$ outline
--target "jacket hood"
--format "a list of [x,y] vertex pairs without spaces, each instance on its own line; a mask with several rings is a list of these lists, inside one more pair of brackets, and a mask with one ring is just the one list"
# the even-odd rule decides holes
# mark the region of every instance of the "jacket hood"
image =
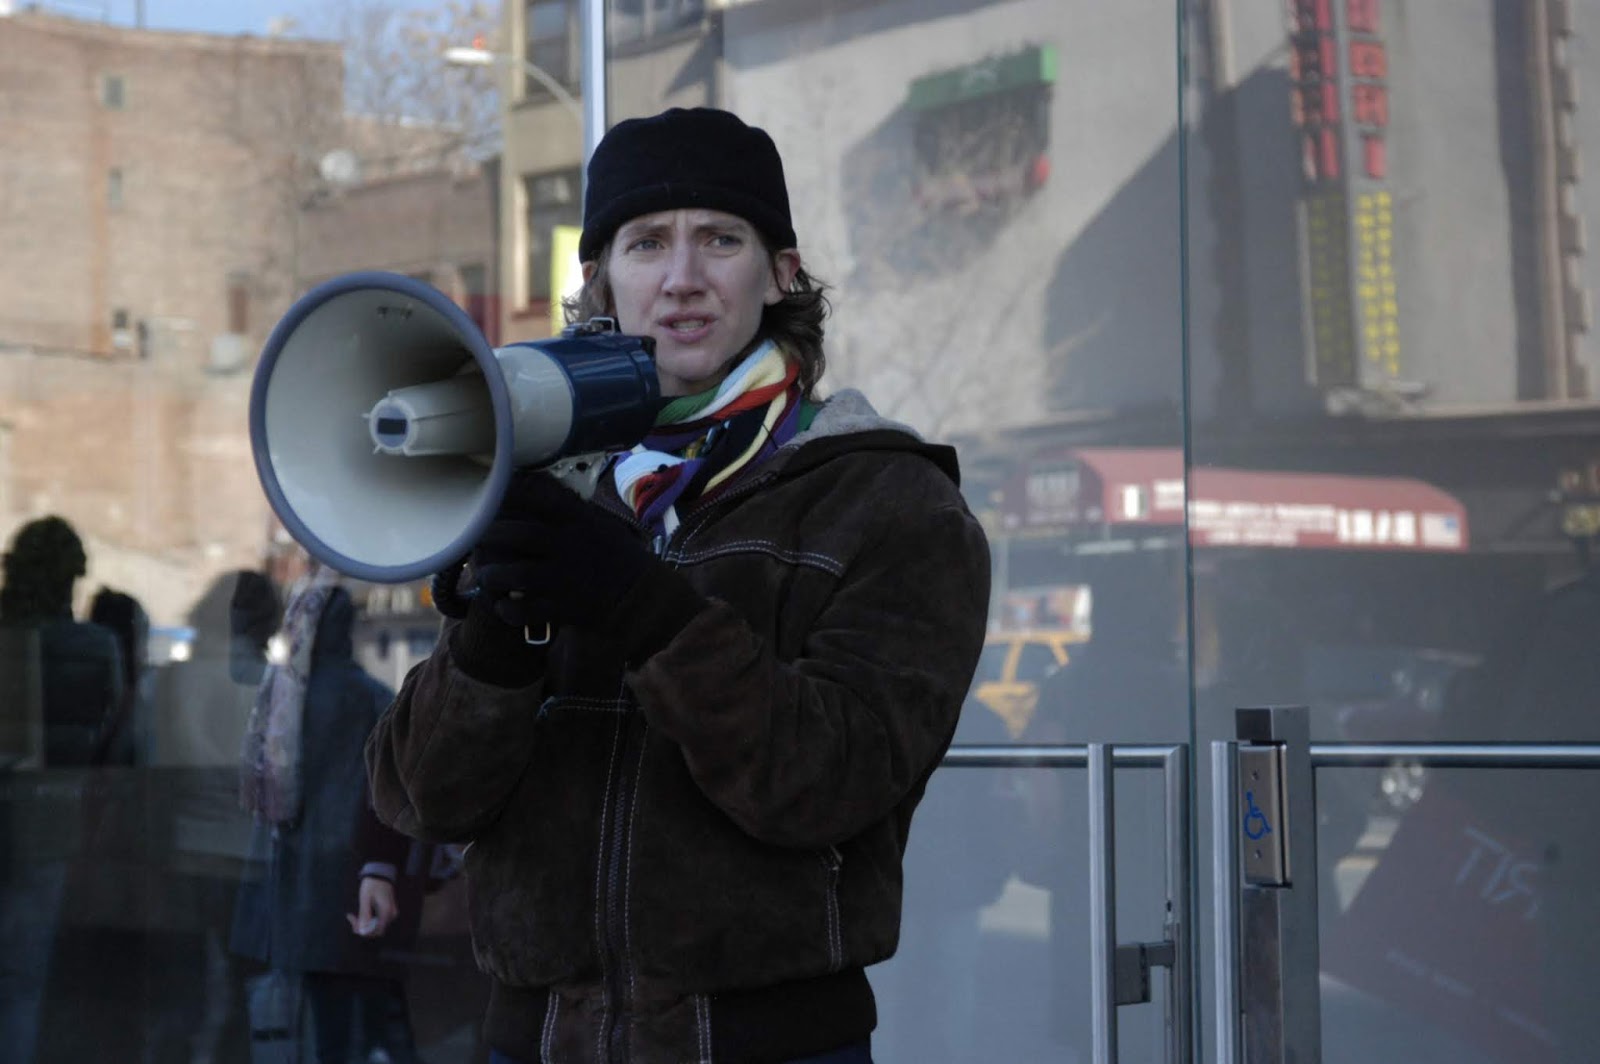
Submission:
[[833,394],[823,402],[809,428],[795,436],[773,456],[774,470],[780,473],[797,472],[811,468],[841,454],[861,450],[899,450],[923,455],[935,464],[958,486],[960,482],[959,461],[954,447],[927,442],[913,427],[880,415],[864,395],[856,389],[845,389]]

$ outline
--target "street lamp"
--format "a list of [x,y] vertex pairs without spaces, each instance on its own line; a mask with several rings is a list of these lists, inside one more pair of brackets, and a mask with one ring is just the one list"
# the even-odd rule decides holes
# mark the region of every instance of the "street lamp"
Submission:
[[542,68],[528,60],[478,47],[468,46],[453,46],[444,50],[443,57],[448,64],[459,66],[489,66],[497,63],[520,64],[525,71],[571,112],[582,128],[584,121],[582,106],[563,85]]

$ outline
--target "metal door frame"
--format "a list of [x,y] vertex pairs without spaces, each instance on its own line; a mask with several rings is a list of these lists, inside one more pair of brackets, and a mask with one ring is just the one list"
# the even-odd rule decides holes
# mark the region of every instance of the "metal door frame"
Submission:
[[[1142,982],[1150,967],[1165,968],[1167,1056],[1170,1061],[1188,1062],[1194,1060],[1196,1003],[1193,974],[1195,908],[1192,887],[1190,748],[1187,743],[1160,745],[1118,745],[1097,743],[1070,745],[966,745],[950,747],[941,764],[949,767],[1086,769],[1089,824],[1092,1061],[1096,1064],[1117,1064],[1117,1007],[1137,999],[1117,993],[1119,985]],[[1165,900],[1164,940],[1159,943],[1120,944],[1116,941],[1114,773],[1115,769],[1158,769],[1162,773],[1164,794]]]
[[[1092,1026],[1093,1064],[1116,1064],[1118,984],[1126,979],[1130,963],[1145,964],[1149,946],[1172,946],[1167,973],[1167,1058],[1180,1064],[1198,1064],[1195,1024],[1200,986],[1196,973],[1191,809],[1193,797],[1188,744],[1096,744],[952,746],[941,763],[948,767],[1086,769],[1089,812]],[[1400,759],[1431,768],[1600,770],[1600,743],[1308,743],[1301,727],[1306,718],[1303,707],[1274,707],[1270,712],[1288,725],[1288,745],[1300,748],[1280,761],[1289,772],[1280,808],[1294,863],[1312,869],[1298,898],[1290,899],[1291,885],[1276,902],[1288,901],[1316,933],[1314,826],[1300,821],[1314,820],[1316,769],[1382,767]],[[1242,841],[1239,759],[1240,750],[1276,741],[1257,726],[1240,725],[1244,738],[1211,742],[1214,975],[1214,1064],[1279,1064],[1288,1059],[1281,1045],[1246,1044],[1242,1023],[1251,1003],[1242,1000],[1241,901],[1247,889]],[[1115,940],[1115,769],[1161,769],[1165,793],[1166,943],[1121,945]],[[1320,966],[1314,940],[1310,950],[1284,949],[1272,978],[1296,985],[1288,1000],[1319,987]],[[1320,1015],[1315,1010],[1287,1013],[1296,1061],[1313,1064],[1321,1058]]]

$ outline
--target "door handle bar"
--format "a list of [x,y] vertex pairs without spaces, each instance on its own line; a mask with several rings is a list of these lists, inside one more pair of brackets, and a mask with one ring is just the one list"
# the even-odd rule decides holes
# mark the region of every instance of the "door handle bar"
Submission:
[[1313,768],[1384,767],[1396,760],[1411,761],[1426,767],[1443,768],[1504,769],[1600,769],[1600,744],[1572,743],[1416,743],[1313,743],[1308,747]]
[[1188,748],[1184,745],[1165,755],[1163,769],[1166,802],[1167,896],[1166,938],[1173,946],[1173,960],[1167,974],[1167,1028],[1170,1059],[1177,1064],[1195,1064],[1193,971],[1195,914],[1192,910],[1191,829],[1191,802]]
[[1213,900],[1215,1008],[1215,1064],[1236,1064],[1240,1061],[1241,1011],[1238,977],[1240,958],[1239,938],[1241,881],[1239,844],[1235,829],[1238,819],[1238,741],[1213,741],[1211,748],[1213,872],[1214,891]]
[[1117,1064],[1116,939],[1114,789],[1112,750],[1107,744],[1094,743],[1087,746],[1087,776],[1089,819],[1089,899],[1091,962],[1091,1060],[1096,1064]]
[[[1088,746],[1083,744],[1040,744],[1028,745],[958,744],[948,748],[941,765],[952,767],[1031,768],[1088,768]],[[1112,746],[1112,762],[1115,768],[1165,768],[1170,758],[1187,754],[1187,744]]]

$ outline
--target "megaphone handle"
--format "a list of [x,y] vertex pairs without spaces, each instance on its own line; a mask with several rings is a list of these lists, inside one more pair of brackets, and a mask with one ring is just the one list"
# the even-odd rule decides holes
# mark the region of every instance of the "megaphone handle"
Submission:
[[462,594],[459,587],[468,559],[464,557],[460,560],[437,573],[431,578],[431,595],[435,606],[443,616],[460,621],[466,617],[472,596]]

